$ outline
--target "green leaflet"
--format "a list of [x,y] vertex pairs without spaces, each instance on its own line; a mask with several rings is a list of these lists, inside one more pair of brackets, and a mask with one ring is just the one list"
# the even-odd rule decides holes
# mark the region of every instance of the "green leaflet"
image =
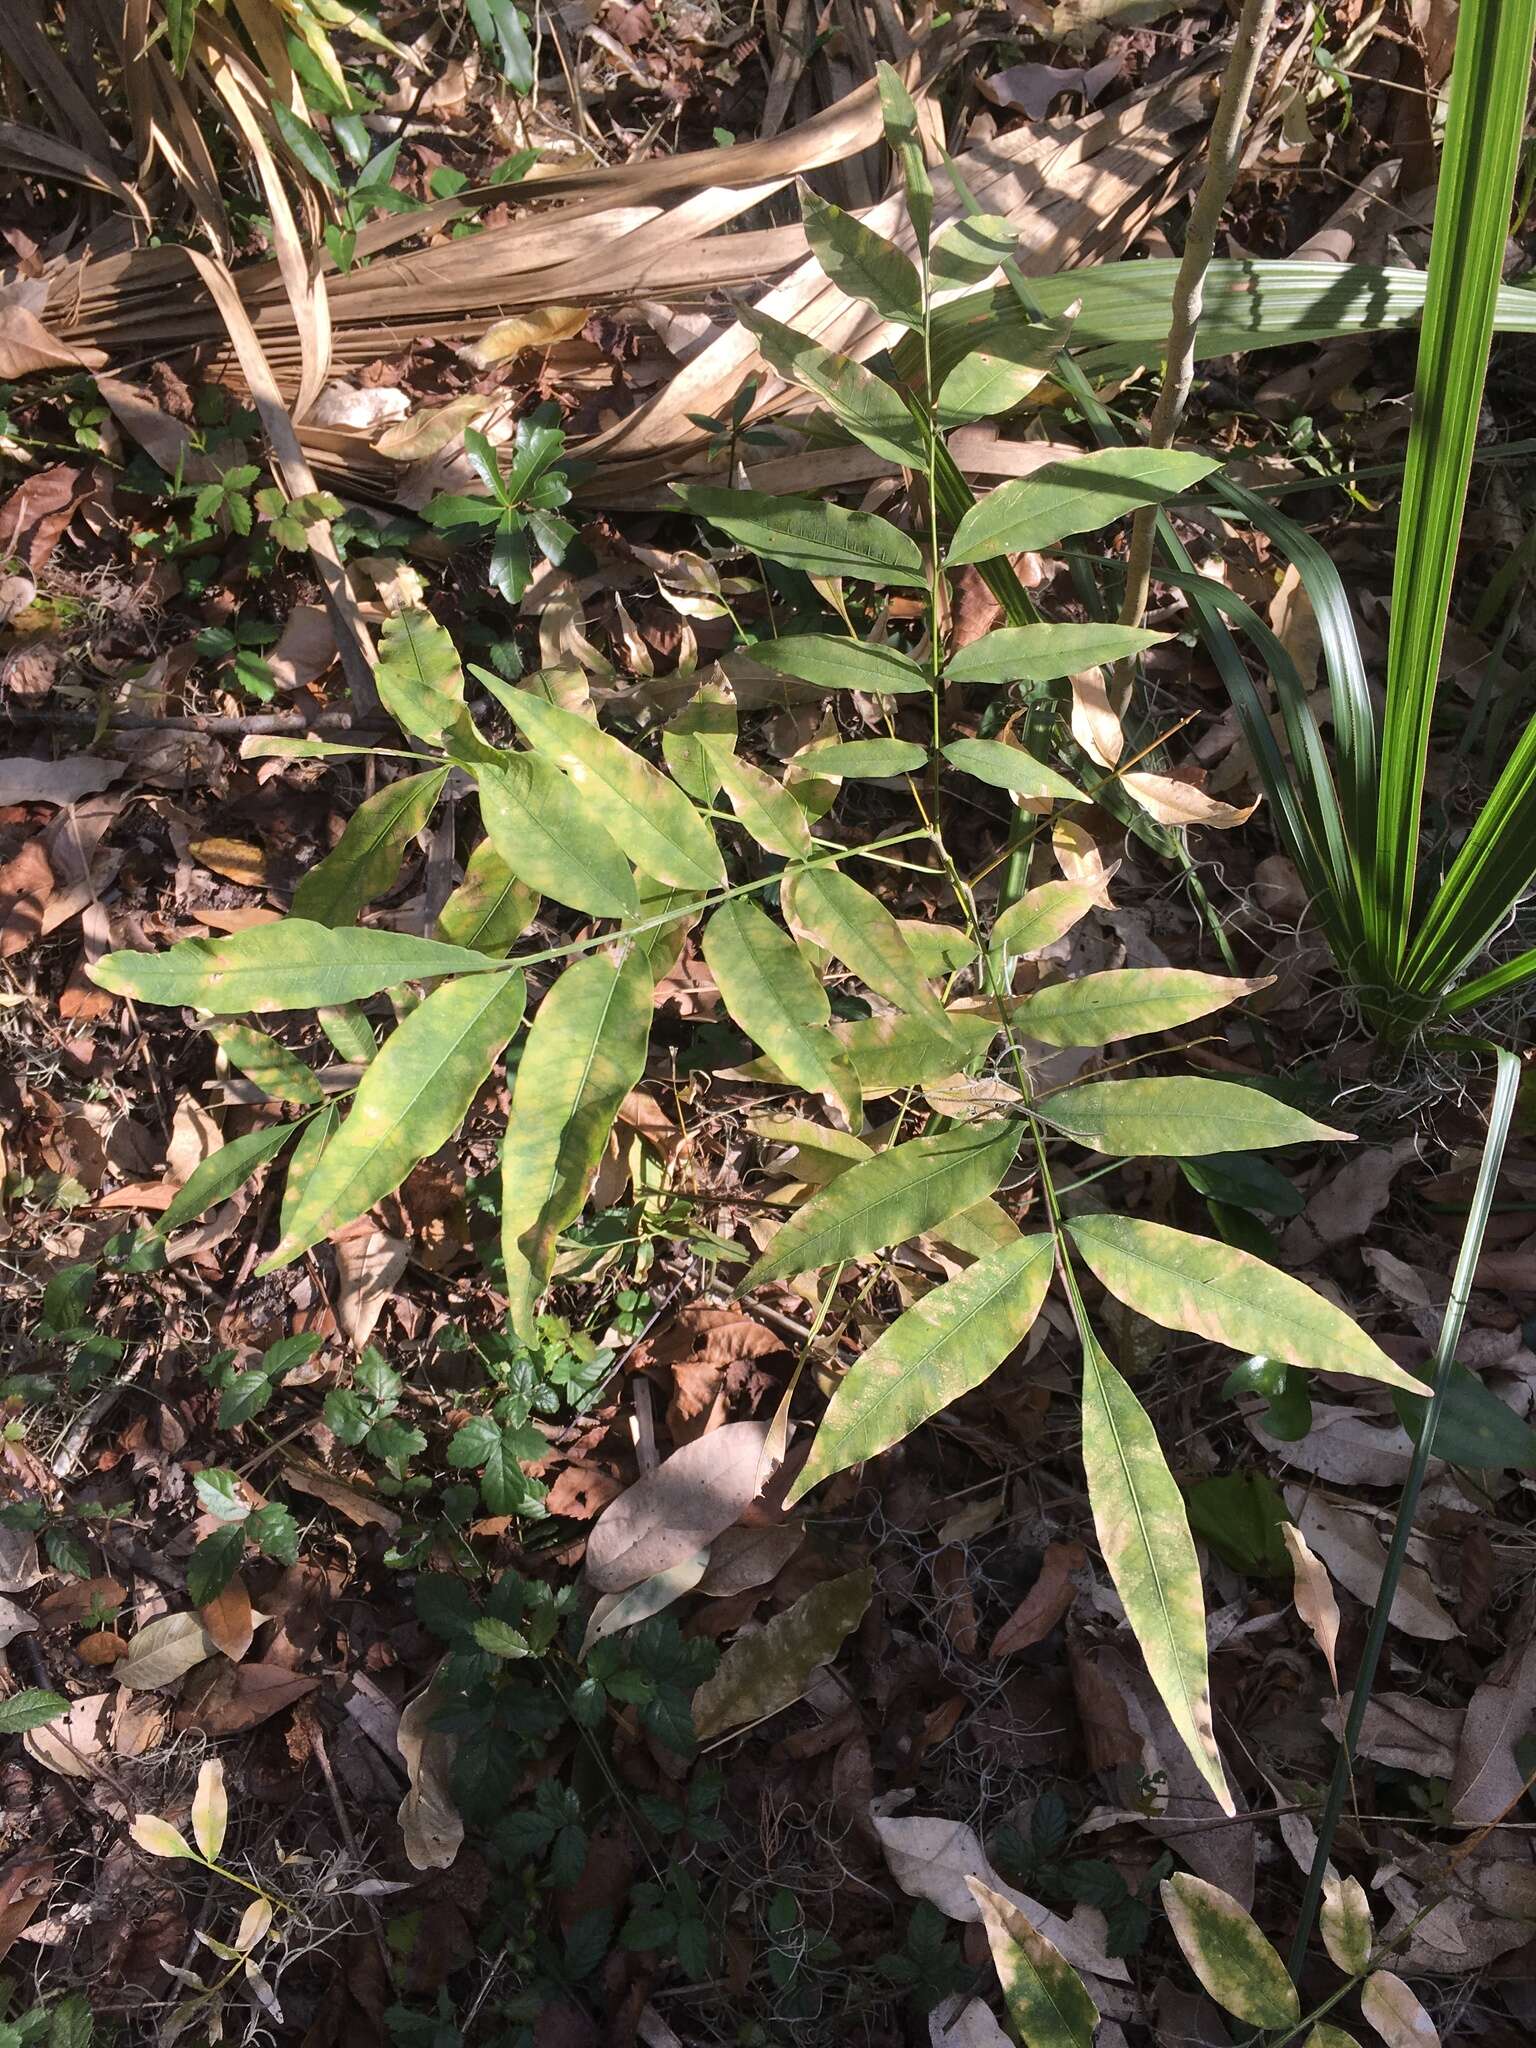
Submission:
[[703,940],[704,956],[731,1017],[768,1055],[791,1084],[839,1102],[852,1131],[862,1124],[862,1103],[856,1072],[830,1032],[830,1006],[820,979],[791,939],[749,898],[739,897],[722,904],[709,921]]
[[936,402],[936,417],[941,428],[948,429],[1003,415],[1026,399],[1048,375],[1060,343],[1029,333],[999,335],[996,346],[971,352],[944,377]]
[[328,1100],[318,1112],[303,1123],[299,1139],[288,1162],[279,1217],[279,1237],[286,1237],[304,1190],[321,1155],[340,1125],[340,1106],[333,1100]]
[[350,1112],[298,1193],[278,1246],[258,1271],[267,1273],[289,1263],[306,1248],[360,1216],[399,1186],[411,1169],[457,1131],[496,1058],[521,1022],[525,999],[523,976],[516,971],[499,977],[453,980],[435,989],[392,1034],[362,1076]]
[[810,827],[804,810],[788,790],[760,767],[736,754],[720,754],[714,763],[718,778],[739,821],[755,841],[769,851],[791,860],[809,857],[813,849]]
[[365,905],[387,891],[397,881],[406,846],[426,825],[450,771],[445,767],[396,780],[365,800],[351,816],[337,845],[301,879],[294,893],[292,915],[332,927],[349,925]]
[[874,1587],[874,1570],[867,1566],[813,1587],[756,1632],[737,1635],[713,1675],[698,1688],[693,1701],[694,1727],[699,1738],[705,1741],[729,1729],[755,1723],[795,1703],[804,1694],[815,1672],[833,1657],[867,1610]]
[[441,941],[473,949],[490,957],[503,958],[538,913],[540,897],[515,875],[487,837],[474,849],[466,866],[464,879],[445,902],[434,935]]
[[953,682],[993,684],[1052,681],[1078,674],[1093,666],[1108,666],[1171,637],[1166,634],[1143,629],[1093,623],[1043,623],[994,629],[952,654],[943,673]]
[[876,694],[926,693],[931,687],[926,674],[912,658],[895,647],[868,643],[840,635],[803,634],[756,643],[747,650],[753,660],[770,669],[825,689],[854,689]]
[[600,812],[606,829],[634,864],[663,882],[695,891],[724,886],[726,870],[712,835],[683,792],[664,775],[594,723],[523,690],[503,691],[501,700],[533,747],[565,771],[589,805]]
[[1197,1019],[1268,985],[1271,978],[1244,981],[1185,969],[1109,969],[1050,986],[1018,1000],[1012,1018],[1023,1035],[1052,1046],[1095,1046],[1134,1035],[1168,1030]]
[[1027,2048],[1091,2048],[1100,2015],[1076,1971],[1016,1905],[973,1875],[965,1880],[980,1909],[994,1966],[1003,1991],[1006,2008]]
[[[1434,1442],[1435,1457],[1467,1469],[1508,1469],[1536,1472],[1536,1431],[1468,1369],[1456,1363],[1452,1370],[1441,1407]],[[1398,1416],[1411,1439],[1417,1444],[1423,1430],[1428,1404],[1424,1399],[1397,1393],[1393,1397]]]
[[1160,1224],[1103,1214],[1082,1216],[1068,1223],[1069,1235],[1099,1280],[1114,1296],[1162,1327],[1189,1331],[1247,1354],[1262,1354],[1303,1368],[1347,1372],[1419,1395],[1429,1390],[1396,1365],[1344,1312],[1298,1280],[1239,1248]]
[[1006,952],[1022,956],[1040,952],[1070,931],[1090,909],[1098,892],[1092,886],[1062,880],[1039,884],[999,914],[992,925],[990,950],[996,955]]
[[1035,1104],[1035,1113],[1055,1131],[1112,1156],[1202,1157],[1209,1152],[1213,1134],[1218,1134],[1225,1150],[1244,1151],[1322,1140],[1349,1140],[1352,1135],[1321,1124],[1253,1087],[1195,1077],[1155,1077],[1138,1079],[1091,1081],[1062,1090]]
[[1167,1465],[1151,1421],[1133,1392],[1088,1332],[1084,1340],[1082,1448],[1090,1502],[1101,1551],[1152,1678],[1176,1730],[1225,1813],[1235,1811],[1214,1738],[1209,1687],[1206,1629],[1199,1565],[1182,1495]]
[[921,1017],[938,1033],[947,1032],[948,1015],[925,982],[898,922],[876,896],[831,866],[797,870],[782,890],[787,920],[803,928],[815,943],[839,959],[870,988],[904,1011]]
[[323,1005],[317,1009],[316,1019],[334,1049],[344,1060],[365,1066],[376,1056],[378,1045],[374,1030],[358,1002],[348,1001],[333,1006]]
[[1066,801],[1081,800],[1084,793],[1051,768],[1020,747],[1001,741],[981,739],[963,739],[947,743],[941,750],[943,757],[957,768],[992,786],[1029,798],[1050,798]]
[[977,957],[977,948],[967,935],[957,927],[911,919],[898,919],[898,925],[924,979],[931,979],[959,971]]
[[[1000,1028],[996,1020],[972,1012],[950,1010],[942,1033],[923,1019],[907,1015],[882,1014],[835,1024],[832,1033],[851,1061],[866,1097],[885,1095],[946,1077],[984,1055]],[[742,1071],[748,1079],[786,1079],[770,1060],[748,1064]]]
[[310,1107],[325,1101],[324,1091],[312,1070],[293,1053],[268,1034],[248,1025],[230,1023],[217,1026],[211,1034],[229,1062],[255,1082],[270,1099]]
[[950,567],[1047,547],[1068,536],[1099,529],[1135,509],[1181,495],[1220,465],[1212,459],[1189,451],[1115,447],[1048,464],[1028,476],[1012,479],[991,491],[965,514],[958,525],[946,559]]
[[663,730],[660,743],[669,774],[695,802],[712,805],[719,786],[717,759],[734,751],[739,727],[734,696],[722,685],[704,684]]
[[531,888],[573,909],[604,919],[636,916],[639,901],[631,868],[602,823],[598,807],[579,784],[567,778],[552,761],[539,754],[511,754],[501,768],[481,767],[477,772],[483,822],[491,842],[505,867]]
[[443,745],[450,736],[460,737],[473,732],[464,701],[464,676],[452,639],[426,608],[418,608],[394,613],[385,623],[380,638],[376,682],[381,702],[407,733],[435,745]]
[[784,378],[821,396],[841,424],[875,453],[908,469],[925,470],[927,459],[926,435],[896,391],[862,364],[829,349],[749,306],[740,308],[741,322],[756,336],[763,358]]
[[813,773],[835,775],[845,779],[878,778],[912,773],[924,766],[928,758],[927,748],[889,737],[848,742],[834,742],[809,748],[797,758]]
[[923,311],[920,281],[912,263],[892,244],[852,216],[822,199],[802,182],[799,189],[804,227],[812,252],[825,275],[847,295],[873,305],[883,317],[910,327],[922,327]]
[[788,1508],[826,1478],[886,1450],[988,1378],[1022,1339],[1041,1310],[1053,1268],[1053,1241],[1047,1233],[1017,1239],[988,1252],[957,1277],[937,1287],[899,1317],[852,1366],[831,1397],[806,1464],[785,1502]]
[[897,160],[905,190],[906,208],[919,248],[926,248],[932,232],[933,192],[916,108],[899,74],[883,59],[875,65],[885,139]]
[[1003,262],[1015,255],[1021,231],[1004,217],[985,213],[962,216],[948,223],[933,242],[929,258],[930,287],[935,291],[969,290],[984,283]]
[[915,541],[878,515],[844,508],[812,498],[688,484],[670,487],[687,509],[716,526],[744,547],[813,576],[853,578],[915,588],[925,588],[923,559]]
[[1301,2048],[1359,2048],[1356,2039],[1345,2030],[1323,2023],[1313,2026]]
[[1187,1962],[1209,1995],[1226,2011],[1252,2027],[1281,2030],[1300,2019],[1300,2000],[1282,1959],[1247,1912],[1224,1890],[1187,1872],[1178,1872],[1161,1883],[1160,1892],[1171,1928]]
[[161,1004],[186,1005],[212,1015],[264,1014],[288,1009],[338,1005],[364,998],[415,979],[501,970],[500,963],[466,949],[375,928],[333,929],[292,917],[213,939],[184,941],[158,953],[119,952],[106,956],[90,970],[92,980],[110,992]]
[[1328,1955],[1339,1969],[1351,1975],[1361,1976],[1367,1971],[1374,1942],[1374,1930],[1368,1897],[1358,1880],[1333,1878],[1325,1881],[1320,1911],[1320,1930]]
[[635,952],[645,960],[654,983],[662,980],[676,964],[681,955],[687,934],[695,927],[701,911],[696,892],[668,886],[643,875],[639,877],[640,909],[639,923],[644,926],[651,919],[670,918],[670,922],[653,924],[636,932],[632,942]]
[[983,1200],[998,1186],[1019,1148],[1023,1125],[1013,1122],[977,1124],[913,1140],[851,1167],[789,1218],[742,1282],[743,1293],[769,1279],[819,1269],[899,1245]]
[[298,1121],[268,1126],[230,1141],[199,1164],[154,1224],[153,1236],[169,1237],[233,1194],[260,1166],[275,1155],[306,1125]]
[[618,967],[604,954],[591,954],[568,967],[545,996],[531,1026],[519,1065],[502,1155],[502,1244],[514,1330],[526,1339],[532,1332],[537,1302],[549,1279],[559,1232],[578,1216],[621,1101],[643,1076],[652,1014],[652,979],[644,956],[632,951]]

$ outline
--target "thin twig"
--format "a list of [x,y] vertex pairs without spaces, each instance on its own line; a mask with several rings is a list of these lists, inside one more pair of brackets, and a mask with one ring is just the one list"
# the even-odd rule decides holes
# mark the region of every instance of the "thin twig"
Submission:
[[[1192,388],[1197,337],[1206,275],[1213,256],[1222,213],[1241,162],[1244,125],[1273,16],[1276,0],[1244,0],[1212,128],[1206,173],[1193,207],[1172,299],[1172,314],[1164,376],[1149,428],[1149,446],[1171,449]],[[1140,625],[1147,603],[1157,517],[1155,505],[1139,509],[1133,520],[1121,623]],[[1122,670],[1122,681],[1128,680],[1130,663]]]

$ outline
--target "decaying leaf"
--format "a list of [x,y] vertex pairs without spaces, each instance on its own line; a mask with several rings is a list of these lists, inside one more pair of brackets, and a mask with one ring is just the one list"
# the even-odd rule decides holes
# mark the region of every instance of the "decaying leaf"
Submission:
[[588,1580],[599,1592],[619,1592],[693,1555],[735,1522],[759,1491],[759,1468],[769,1425],[758,1422],[736,1422],[722,1426],[678,1450],[605,1509],[592,1528],[585,1559]]
[[1249,1914],[1225,1892],[1185,1871],[1161,1882],[1160,1891],[1170,1926],[1188,1963],[1209,1995],[1227,2012],[1250,2025],[1263,2028],[1285,2028],[1300,2016],[1300,2000],[1283,1961]]
[[757,1631],[737,1636],[714,1673],[696,1692],[693,1703],[695,1727],[701,1740],[764,1719],[799,1700],[817,1669],[828,1662],[863,1616],[873,1592],[874,1572],[868,1566],[815,1587]]
[[1326,1567],[1312,1552],[1302,1532],[1292,1523],[1286,1521],[1281,1528],[1281,1535],[1290,1554],[1294,1573],[1294,1599],[1298,1615],[1310,1630],[1327,1663],[1334,1690],[1338,1690],[1336,1651],[1341,1618]]
[[1320,1930],[1327,1953],[1338,1968],[1353,1976],[1363,1975],[1367,1968],[1373,1942],[1373,1925],[1369,1903],[1364,1889],[1355,1878],[1326,1878],[1320,1913]]
[[1009,2012],[1028,2048],[1091,2048],[1100,2015],[1076,1971],[1012,1900],[973,1875],[965,1881],[978,1906],[993,1960]]
[[396,1739],[411,1785],[398,1811],[407,1857],[417,1870],[445,1869],[453,1863],[464,1838],[464,1824],[451,1799],[448,1783],[458,1738],[433,1729],[431,1723],[447,1702],[434,1682],[406,1706],[400,1717]]
[[154,1690],[175,1684],[196,1666],[217,1653],[215,1643],[196,1614],[184,1612],[167,1615],[147,1624],[131,1641],[128,1654],[114,1665],[113,1677],[127,1690]]
[[1429,2015],[1408,1984],[1392,1971],[1375,1971],[1362,1986],[1360,2000],[1362,2014],[1390,2048],[1440,2048],[1440,2036]]

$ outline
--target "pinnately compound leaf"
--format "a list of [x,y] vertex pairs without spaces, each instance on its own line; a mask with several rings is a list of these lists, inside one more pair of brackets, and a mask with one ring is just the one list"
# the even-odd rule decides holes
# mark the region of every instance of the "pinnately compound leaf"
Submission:
[[1044,1300],[1054,1261],[1050,1235],[1037,1234],[1005,1244],[934,1290],[901,1315],[852,1366],[835,1391],[820,1424],[809,1458],[786,1501],[787,1508],[824,1479],[891,1447],[981,1383],[999,1367],[1032,1326]]
[[1223,1151],[1246,1151],[1321,1140],[1348,1141],[1352,1135],[1321,1124],[1258,1089],[1199,1077],[1178,1076],[1094,1081],[1074,1085],[1039,1102],[1035,1111],[1054,1131],[1112,1156],[1204,1157],[1211,1149],[1213,1134],[1219,1134]]
[[768,1054],[784,1077],[795,1086],[839,1102],[851,1129],[857,1130],[862,1120],[860,1085],[852,1065],[831,1034],[829,1002],[823,984],[792,939],[747,897],[736,897],[720,905],[707,926],[701,946],[730,1016]]
[[967,511],[957,527],[947,558],[950,567],[1047,547],[1068,536],[1100,529],[1140,507],[1180,495],[1219,466],[1213,459],[1191,452],[1117,446],[1055,462],[998,486]]
[[525,998],[523,976],[516,971],[492,978],[467,978],[440,985],[405,1019],[364,1072],[348,1116],[322,1153],[305,1186],[299,1191],[279,1245],[259,1270],[264,1273],[289,1263],[307,1247],[361,1215],[397,1188],[411,1169],[457,1131],[496,1058],[521,1022]]
[[1015,1004],[1012,1020],[1023,1035],[1052,1046],[1097,1046],[1129,1036],[1168,1030],[1194,1020],[1269,985],[1270,977],[1252,981],[1181,969],[1132,968],[1085,974],[1024,997]]
[[979,1908],[1007,2010],[1027,2048],[1091,2048],[1100,2015],[1078,1974],[1049,1939],[1036,1928],[1014,1902],[995,1891],[977,1876],[967,1876],[966,1883]]
[[981,1201],[996,1189],[1016,1154],[1023,1133],[1020,1122],[974,1124],[898,1145],[850,1168],[787,1220],[741,1284],[743,1293],[771,1278],[820,1269],[905,1242]]
[[1342,1310],[1292,1276],[1237,1247],[1168,1226],[1114,1215],[1100,1214],[1077,1217],[1067,1227],[1075,1245],[1109,1293],[1160,1326],[1188,1331],[1248,1354],[1263,1354],[1303,1368],[1351,1373],[1420,1395],[1429,1391],[1399,1367]]
[[1277,2030],[1294,2024],[1300,2017],[1300,1999],[1281,1958],[1249,1914],[1224,1890],[1187,1872],[1177,1872],[1159,1886],[1172,1931],[1186,1959],[1202,1986],[1221,2008],[1252,2027]]
[[602,823],[602,809],[579,784],[543,755],[518,753],[506,756],[502,767],[481,767],[477,773],[483,822],[490,841],[506,867],[527,886],[571,908],[602,918],[634,917],[638,912],[638,896],[630,866]]
[[90,970],[93,981],[108,991],[146,1001],[191,1007],[211,1015],[263,1014],[290,1009],[344,1004],[426,977],[503,971],[499,962],[469,950],[382,929],[360,928],[337,931],[303,919],[286,918],[212,939],[186,940],[161,952],[119,952],[106,956]]
[[1213,1731],[1204,1607],[1199,1564],[1182,1495],[1169,1469],[1152,1423],[1134,1393],[1090,1334],[1084,1345],[1082,1449],[1090,1503],[1102,1553],[1151,1676],[1179,1736],[1226,1814],[1234,1811]]
[[539,1006],[520,1060],[503,1151],[502,1242],[514,1328],[524,1338],[532,1334],[537,1301],[549,1279],[559,1232],[577,1217],[621,1102],[645,1072],[654,987],[642,955],[631,952],[620,966],[601,953],[582,958],[566,969]]

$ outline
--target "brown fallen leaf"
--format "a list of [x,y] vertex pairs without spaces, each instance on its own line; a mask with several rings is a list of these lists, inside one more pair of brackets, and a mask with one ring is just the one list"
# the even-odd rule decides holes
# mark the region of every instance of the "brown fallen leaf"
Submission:
[[98,1630],[84,1637],[75,1647],[75,1654],[86,1664],[95,1667],[105,1667],[116,1663],[126,1655],[128,1647],[126,1639],[112,1630]]
[[411,1785],[397,1812],[407,1856],[413,1867],[423,1870],[444,1869],[453,1863],[464,1838],[464,1824],[447,1789],[458,1738],[431,1728],[432,1721],[445,1702],[432,1683],[401,1712],[395,1741],[406,1766]]
[[696,1589],[701,1595],[723,1599],[770,1584],[805,1542],[803,1525],[791,1522],[753,1526],[740,1525],[726,1530],[711,1544],[708,1566]]
[[1314,1555],[1300,1529],[1289,1521],[1281,1524],[1281,1534],[1291,1558],[1294,1576],[1294,1600],[1298,1615],[1310,1630],[1325,1658],[1335,1693],[1338,1689],[1336,1653],[1341,1617],[1326,1566]]
[[337,658],[338,650],[334,629],[328,613],[319,605],[296,605],[289,614],[279,638],[265,658],[278,691],[289,692],[307,686],[327,670]]
[[4,1958],[23,1931],[42,1909],[52,1883],[54,1868],[53,1858],[29,1853],[17,1858],[0,1871],[0,1959]]
[[978,1641],[978,1624],[970,1582],[966,1551],[962,1546],[949,1544],[935,1554],[931,1567],[940,1623],[949,1642],[963,1656],[975,1655]]
[[177,1730],[195,1729],[214,1738],[248,1731],[314,1690],[318,1680],[275,1664],[261,1662],[234,1664],[221,1660],[189,1685],[175,1716]]
[[108,360],[102,351],[94,348],[75,348],[55,338],[34,310],[10,296],[0,308],[0,379],[14,380],[43,371],[98,369]]
[[1121,775],[1121,785],[1156,822],[1172,827],[1204,826],[1217,829],[1232,829],[1246,822],[1256,811],[1259,799],[1245,806],[1232,806],[1208,795],[1197,783],[1172,775],[1135,771]]
[[193,858],[215,873],[244,887],[263,887],[268,877],[265,851],[254,843],[226,837],[213,836],[191,842],[189,850]]
[[390,1535],[397,1533],[401,1525],[400,1516],[384,1503],[356,1486],[342,1481],[319,1469],[288,1464],[283,1467],[282,1476],[285,1483],[322,1500],[356,1526],[377,1525]]
[[[1334,1578],[1366,1606],[1374,1605],[1385,1569],[1386,1551],[1370,1516],[1293,1487],[1286,1492],[1287,1508],[1311,1549],[1324,1561]],[[1410,1559],[1404,1564],[1390,1613],[1391,1624],[1405,1633],[1427,1640],[1449,1641],[1458,1633],[1455,1622],[1440,1604],[1427,1571]]]
[[254,1631],[251,1601],[241,1576],[237,1572],[217,1597],[200,1610],[203,1626],[219,1650],[232,1662],[239,1663],[250,1649]]
[[25,842],[12,859],[0,867],[0,958],[10,958],[24,951],[41,933],[44,911],[55,890],[55,877],[40,836]]
[[365,1218],[333,1240],[338,1278],[336,1316],[343,1335],[360,1351],[367,1343],[409,1259],[410,1245],[374,1227]]
[[1070,1610],[1078,1591],[1074,1576],[1086,1564],[1086,1552],[1082,1544],[1054,1542],[1048,1544],[1037,1580],[1011,1616],[997,1631],[988,1654],[993,1659],[1003,1657],[1042,1641]]
[[550,1485],[544,1503],[550,1514],[580,1521],[590,1520],[624,1491],[622,1481],[604,1468],[591,1465],[573,1464],[562,1467]]
[[133,1637],[127,1656],[116,1665],[113,1676],[126,1690],[154,1690],[177,1683],[192,1669],[215,1654],[215,1646],[195,1613],[180,1612],[160,1617],[146,1625]]
[[1391,1971],[1376,1971],[1366,1979],[1360,1994],[1361,2014],[1387,2044],[1387,2048],[1440,2048],[1440,2035],[1422,2004],[1405,1981]]
[[56,1775],[87,1780],[99,1776],[99,1765],[105,1754],[106,1734],[112,1695],[101,1693],[74,1700],[67,1716],[25,1732],[22,1746],[34,1760]]
[[1086,1762],[1092,1771],[1108,1770],[1124,1764],[1138,1764],[1141,1759],[1141,1743],[1130,1724],[1124,1698],[1111,1679],[1099,1667],[1098,1656],[1076,1642],[1069,1646],[1068,1665],[1078,1712],[1078,1731],[1082,1738]]
[[124,762],[81,753],[60,761],[43,760],[14,754],[0,761],[0,806],[24,803],[65,805],[101,790],[124,773]]
[[759,1470],[769,1425],[761,1422],[730,1423],[681,1448],[612,1503],[593,1526],[587,1549],[586,1570],[590,1584],[599,1592],[620,1592],[696,1553],[737,1520],[759,1491]]
[[[1366,1707],[1358,1744],[1359,1753],[1388,1767],[1424,1776],[1450,1778],[1455,1768],[1465,1717],[1465,1709],[1441,1707],[1418,1695],[1402,1693],[1375,1693]],[[1352,1695],[1346,1692],[1324,1709],[1323,1721],[1336,1736],[1340,1735]]]
[[1536,1724],[1536,1642],[1527,1642],[1522,1648],[1511,1648],[1488,1678],[1474,1691],[1466,1712],[1449,1795],[1453,1818],[1462,1825],[1484,1825],[1507,1816],[1521,1799],[1527,1773],[1515,1759],[1515,1746]]
[[50,1627],[78,1625],[94,1612],[121,1607],[127,1597],[126,1589],[112,1577],[101,1576],[84,1580],[72,1579],[46,1596],[38,1605],[37,1618],[40,1624]]
[[26,478],[0,507],[0,558],[18,557],[34,574],[44,568],[78,507],[94,494],[95,483],[88,468],[60,463]]

